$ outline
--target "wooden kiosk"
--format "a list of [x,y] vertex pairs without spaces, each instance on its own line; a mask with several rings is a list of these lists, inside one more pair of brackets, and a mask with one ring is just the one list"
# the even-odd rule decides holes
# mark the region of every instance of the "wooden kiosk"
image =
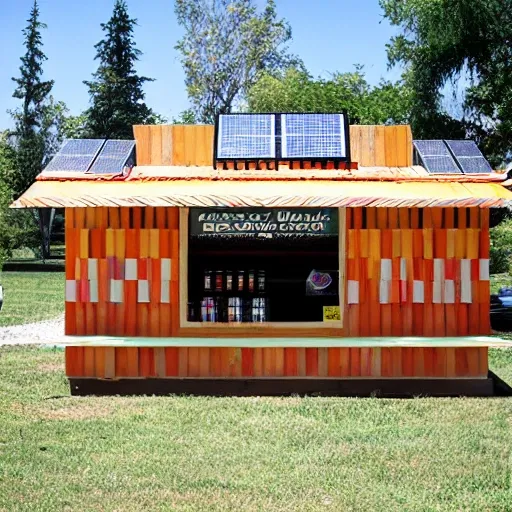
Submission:
[[[14,206],[22,208],[47,207],[66,208],[66,333],[70,340],[66,350],[66,370],[73,394],[173,393],[236,394],[320,393],[350,395],[408,396],[418,394],[445,395],[493,395],[493,383],[488,377],[488,347],[490,343],[489,225],[490,209],[507,206],[512,194],[500,185],[503,175],[433,175],[413,163],[412,135],[409,126],[350,126],[351,165],[281,161],[271,164],[213,161],[214,126],[135,126],[137,165],[122,176],[103,176],[65,172],[44,172]],[[272,224],[292,235],[274,237]],[[294,238],[295,230],[315,235]],[[239,228],[244,236],[229,236]],[[315,293],[329,287],[330,294]]]

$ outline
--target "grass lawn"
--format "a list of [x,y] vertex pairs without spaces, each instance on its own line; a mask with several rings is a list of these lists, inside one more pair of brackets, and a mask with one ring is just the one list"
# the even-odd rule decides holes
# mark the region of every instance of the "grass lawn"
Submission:
[[23,324],[53,318],[63,313],[64,309],[64,296],[65,274],[61,272],[2,272],[2,282],[4,289],[4,304],[0,316],[0,326]]
[[[0,511],[38,511],[247,510],[423,511],[438,510],[510,511],[512,502],[512,399],[425,399],[403,400],[308,398],[95,397],[71,398],[63,372],[63,352],[19,347],[0,350]],[[510,382],[512,378],[512,350],[493,349],[490,357],[492,369]]]

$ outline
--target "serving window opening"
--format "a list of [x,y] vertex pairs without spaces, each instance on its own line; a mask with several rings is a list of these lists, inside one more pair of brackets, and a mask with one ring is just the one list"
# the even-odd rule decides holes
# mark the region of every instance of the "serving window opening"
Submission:
[[305,322],[329,322],[340,320],[339,279],[339,221],[337,208],[304,208],[300,209],[252,208],[191,208],[188,213],[188,288],[187,321],[192,322],[231,324],[291,323]]

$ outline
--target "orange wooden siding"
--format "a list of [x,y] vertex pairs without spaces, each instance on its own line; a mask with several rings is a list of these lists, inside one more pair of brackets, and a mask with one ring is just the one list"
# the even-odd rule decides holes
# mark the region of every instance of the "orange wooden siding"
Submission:
[[[134,134],[137,144],[137,166],[149,165],[162,166],[209,166],[213,164],[214,126],[208,125],[174,125],[170,126],[160,125],[139,125],[134,127]],[[350,127],[351,158],[352,162],[356,162],[362,167],[384,166],[389,167],[407,167],[412,165],[412,133],[409,125],[390,126],[354,125]]]
[[156,215],[154,207],[142,208],[88,208],[66,209],[66,303],[65,330],[68,335],[174,336],[178,329],[179,298],[177,272],[179,264],[178,208],[158,208]]
[[66,373],[70,377],[123,378],[137,378],[155,376],[166,378],[201,377],[251,378],[268,377],[272,378],[307,377],[332,378],[362,377],[379,378],[438,377],[442,378],[487,377],[487,348],[382,348],[379,359],[375,359],[375,349],[363,348],[218,348],[98,348],[66,347]]
[[[347,210],[345,306],[344,325],[335,335],[354,337],[379,336],[463,336],[490,333],[490,291],[485,269],[489,256],[489,210],[462,208],[429,209],[351,208]],[[182,336],[216,336],[211,329],[179,329],[179,213],[177,208],[149,208],[84,208],[66,209],[66,287],[66,294],[74,292],[75,301],[66,301],[66,335]],[[458,377],[477,375],[485,377],[487,370],[487,349],[463,348],[373,348],[286,349],[274,348],[241,349],[205,348],[70,348],[66,350],[67,376],[113,377],[190,376],[240,376],[419,377],[431,376]],[[286,335],[286,328],[270,331],[254,331],[253,335],[275,337]],[[422,281],[422,302],[413,301],[416,281]],[[320,331],[309,328],[299,332],[298,336],[318,336]],[[435,277],[441,267],[443,275],[441,293]],[[355,289],[348,284],[357,282],[357,300],[354,304]],[[226,325],[233,337],[241,334]],[[445,300],[451,293],[454,301]],[[464,272],[470,277],[462,280]]]
[[345,337],[370,336],[429,336],[485,335],[490,333],[490,285],[488,272],[489,256],[489,210],[476,208],[428,208],[422,209],[355,208],[347,210],[347,297]]

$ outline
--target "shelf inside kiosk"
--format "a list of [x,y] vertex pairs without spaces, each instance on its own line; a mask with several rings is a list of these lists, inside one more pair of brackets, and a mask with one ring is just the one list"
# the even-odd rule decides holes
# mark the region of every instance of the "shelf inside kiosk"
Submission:
[[[264,226],[257,222],[247,223],[246,218],[258,219],[258,212],[264,219],[272,219],[278,215],[276,210],[268,214],[268,209],[237,209],[226,216],[214,217],[211,210],[207,210],[209,218],[192,209],[189,224],[188,269],[188,320],[196,322],[238,323],[287,322],[320,322],[324,320],[324,306],[339,306],[339,271],[337,211],[327,209],[307,211],[308,217],[296,212],[294,219],[313,222],[323,218],[323,229],[318,225],[314,225],[315,232],[308,231],[307,222],[301,222],[303,231],[279,232],[279,223],[271,222]],[[197,219],[216,219],[224,226],[211,225],[203,226]],[[285,229],[294,229],[290,222]],[[237,232],[242,226],[245,231]]]

